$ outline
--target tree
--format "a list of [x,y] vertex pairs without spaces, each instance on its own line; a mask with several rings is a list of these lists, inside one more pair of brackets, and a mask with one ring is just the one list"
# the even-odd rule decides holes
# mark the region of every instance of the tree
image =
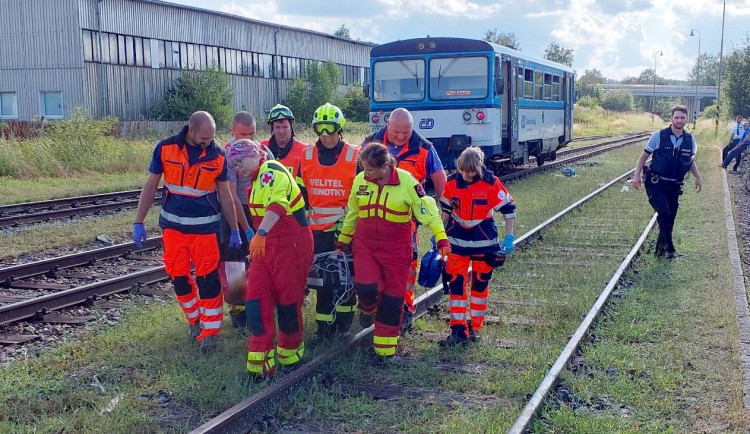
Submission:
[[750,35],[747,35],[743,46],[735,50],[724,59],[724,71],[721,91],[723,96],[722,115],[732,117],[738,114],[746,116],[750,115],[750,85],[748,85],[748,77],[750,77]]
[[345,24],[343,24],[334,32],[334,36],[342,38],[351,39],[350,30]]
[[352,84],[347,87],[346,91],[341,97],[336,100],[335,104],[342,110],[347,121],[357,121],[368,122],[370,107],[369,99],[364,94],[362,88],[359,84]]
[[585,70],[584,74],[579,78],[576,79],[576,86],[579,99],[586,97],[592,97],[598,105],[601,91],[599,85],[607,82],[606,78],[605,78],[600,71],[595,68],[592,70]]
[[159,120],[177,120],[181,121],[189,119],[190,115],[196,111],[206,111],[212,114],[218,126],[226,126],[230,124],[233,114],[233,92],[229,83],[229,75],[221,70],[212,68],[205,70],[185,70],[177,80],[176,85],[172,88],[160,99],[152,110],[154,117]]
[[718,77],[718,57],[705,53],[700,55],[700,62],[696,61],[688,75],[689,85],[694,86],[697,84],[701,86],[716,86]]
[[611,91],[603,92],[601,98],[601,107],[607,110],[616,111],[628,111],[633,110],[633,97],[631,93],[627,91],[617,90]]
[[513,32],[498,32],[497,28],[486,31],[483,40],[492,43],[508,47],[517,50],[521,50],[519,41],[516,36]]
[[574,57],[574,53],[572,49],[568,49],[563,47],[556,42],[552,41],[549,45],[545,50],[544,58],[549,60],[563,64],[572,67]]
[[308,62],[306,69],[306,80],[299,79],[295,79],[289,91],[287,99],[284,103],[294,112],[296,119],[303,123],[308,124],[312,119],[315,109],[324,104],[333,101],[336,96],[336,91],[338,86],[340,73],[338,66],[334,63],[330,61],[324,63],[314,62]]

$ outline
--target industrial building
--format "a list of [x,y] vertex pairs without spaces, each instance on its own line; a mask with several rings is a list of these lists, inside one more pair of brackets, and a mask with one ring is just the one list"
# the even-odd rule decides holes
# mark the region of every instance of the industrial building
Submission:
[[67,117],[74,108],[80,106],[91,116],[115,116],[123,120],[148,119],[152,108],[163,94],[175,84],[182,71],[217,66],[228,73],[235,97],[235,110],[245,109],[259,115],[282,100],[295,78],[304,78],[306,63],[312,61],[332,61],[339,66],[342,86],[365,82],[369,75],[369,54],[373,44],[336,37],[328,34],[273,24],[228,14],[152,0],[1,0],[0,27],[0,120],[58,119]]

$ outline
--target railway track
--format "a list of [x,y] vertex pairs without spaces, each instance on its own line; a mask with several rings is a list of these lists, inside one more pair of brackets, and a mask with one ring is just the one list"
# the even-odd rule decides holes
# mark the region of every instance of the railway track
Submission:
[[[82,196],[51,200],[0,206],[0,228],[4,228],[27,224],[44,222],[87,215],[95,215],[120,211],[124,209],[137,207],[140,190],[130,190],[126,191]],[[161,191],[156,196],[156,204],[161,196]]]
[[[255,394],[249,397],[195,429],[191,433],[245,432],[257,426],[257,419],[267,409],[279,404],[279,400],[290,395],[291,390],[302,383],[308,382],[327,369],[336,361],[350,357],[357,347],[369,344],[373,326],[361,331],[350,340],[330,349],[306,363],[297,370],[270,383]],[[514,432],[524,432],[554,386],[560,373],[567,363],[572,353],[588,330],[623,272],[639,250],[654,221],[654,218],[633,247],[619,243],[601,247],[602,251],[593,253],[607,256],[618,255],[614,250],[629,249],[624,261],[620,265],[614,275],[601,292],[594,306],[579,327],[575,334],[546,377],[543,383],[526,407],[514,427]],[[613,179],[595,191],[582,198],[527,232],[515,241],[517,247],[526,245],[537,239],[565,217],[606,192],[611,191],[611,187],[619,184],[632,174],[632,170]],[[416,303],[417,310],[416,317],[420,317],[431,311],[444,296],[441,283],[417,298]],[[572,250],[590,251],[593,247],[582,245],[553,246],[553,250],[564,252]],[[598,224],[589,220],[582,224],[590,227]],[[601,226],[617,224],[617,222],[602,221]],[[526,262],[525,267],[533,268],[533,262]],[[581,243],[586,243],[585,233],[581,238]],[[565,263],[566,256],[561,253],[562,263]],[[362,385],[363,390],[370,390],[367,385]],[[546,238],[541,244],[547,244]]]
[[[130,190],[126,191],[83,196],[0,206],[0,229],[69,218],[74,218],[86,215],[100,215],[137,207],[140,190]],[[543,167],[549,169],[572,163],[577,160],[571,156],[580,154],[582,159],[593,156],[593,151],[599,149],[603,152],[618,146],[623,146],[646,137],[646,133],[638,133],[629,137],[607,141],[593,145],[560,151],[556,160],[548,162]],[[536,171],[526,172],[530,169],[514,170],[507,175],[509,181],[517,176],[525,176]],[[573,140],[592,140],[611,137],[611,135],[583,137]],[[155,199],[155,204],[159,204],[161,196],[161,189]]]
[[[163,266],[154,262],[159,258],[142,254],[160,248],[161,238],[152,238],[146,242],[141,252],[133,253],[137,250],[132,242],[4,268],[0,269],[0,325],[31,318],[42,320],[52,312],[74,305],[88,302],[115,293],[125,291],[136,285],[146,285],[168,279]],[[629,138],[621,139],[566,152],[569,157],[561,158],[547,165],[523,170],[502,176],[503,182],[508,183],[518,179],[588,158],[642,140],[641,135]],[[80,267],[90,267],[103,261],[123,259],[124,263],[118,264],[114,260],[111,272],[95,273],[95,282],[85,280],[88,272]],[[33,338],[33,336],[5,336],[0,342],[14,343]],[[36,205],[46,202],[37,202],[32,205],[37,209],[50,208],[46,205]],[[119,196],[124,197],[138,193],[138,191],[128,191]],[[122,267],[134,270],[130,272],[116,272]],[[68,198],[64,202],[73,204],[76,198]],[[143,262],[151,261],[152,266],[144,267]],[[113,193],[102,196],[109,198],[118,196]]]

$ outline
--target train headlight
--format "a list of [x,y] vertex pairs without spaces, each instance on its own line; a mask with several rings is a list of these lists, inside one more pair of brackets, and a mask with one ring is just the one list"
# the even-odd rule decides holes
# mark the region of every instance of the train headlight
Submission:
[[376,123],[375,124],[379,123],[380,119],[380,117],[376,114],[374,114],[371,119],[372,123]]
[[481,121],[483,121],[485,118],[485,113],[483,111],[479,111],[476,115],[476,118]]
[[384,122],[388,122],[390,117],[390,114],[386,114],[384,117]]
[[468,122],[471,120],[472,116],[470,112],[469,111],[465,111],[464,113],[463,111],[462,117],[464,121]]

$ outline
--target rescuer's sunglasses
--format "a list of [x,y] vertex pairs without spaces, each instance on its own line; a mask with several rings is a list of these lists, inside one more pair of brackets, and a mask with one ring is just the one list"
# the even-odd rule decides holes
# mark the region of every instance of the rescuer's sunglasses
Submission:
[[315,133],[319,136],[326,134],[331,135],[337,132],[339,129],[338,125],[329,123],[321,123],[313,125],[313,129]]

